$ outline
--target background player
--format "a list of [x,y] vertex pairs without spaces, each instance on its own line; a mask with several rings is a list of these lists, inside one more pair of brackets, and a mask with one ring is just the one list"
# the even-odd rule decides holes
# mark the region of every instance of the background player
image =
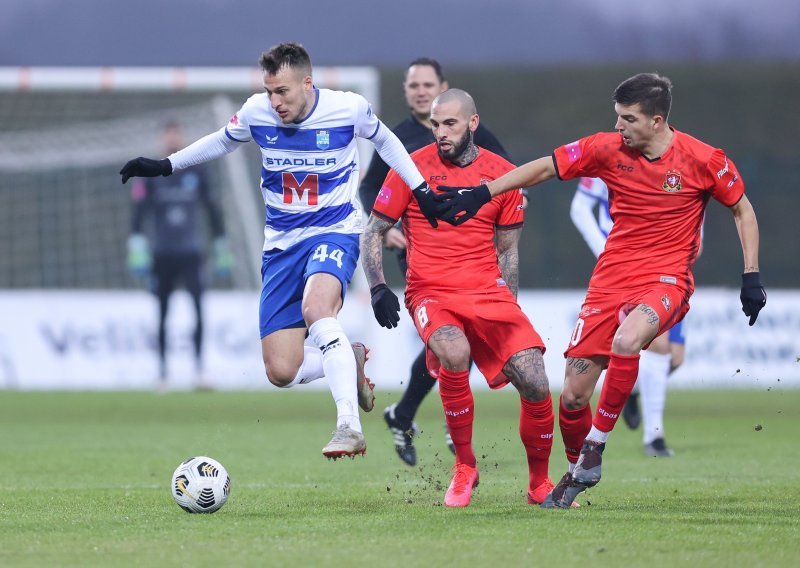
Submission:
[[[359,166],[356,137],[372,140],[379,154],[407,181],[429,216],[432,203],[429,189],[400,142],[373,112],[370,104],[358,94],[316,88],[313,83],[310,56],[299,43],[282,43],[265,52],[260,59],[265,93],[253,95],[223,128],[160,161],[137,157],[121,169],[123,183],[132,176],[163,176],[224,155],[251,141],[259,145],[262,155],[261,189],[266,207],[265,240],[263,249],[260,327],[263,358],[269,382],[279,387],[289,387],[327,377],[337,410],[337,428],[331,441],[323,448],[323,455],[332,458],[365,453],[366,447],[357,406],[369,412],[374,404],[373,390],[363,371],[367,349],[359,343],[352,347],[336,317],[359,255],[358,235],[363,229],[362,211],[356,195]],[[307,331],[313,346],[303,344]]]
[[[617,132],[595,134],[556,149],[552,155],[534,160],[491,182],[475,187],[442,187],[450,201],[440,211],[441,218],[458,225],[467,221],[497,195],[521,186],[534,185],[553,178],[600,177],[612,189],[611,214],[615,223],[589,284],[589,289],[566,352],[567,364],[559,418],[570,467],[542,506],[568,507],[578,493],[599,482],[604,445],[637,378],[640,350],[684,317],[694,285],[691,269],[699,249],[701,227],[708,198],[712,197],[731,209],[743,251],[744,263],[741,293],[742,308],[752,326],[767,299],[760,281],[758,262],[759,233],[755,213],[744,192],[744,185],[735,167],[725,153],[667,125],[671,101],[671,81],[656,74],[640,74],[623,81],[614,92]],[[604,366],[608,368],[593,420],[589,401]]]
[[[669,374],[681,365],[684,357],[685,338],[682,321],[675,324],[669,331],[658,336],[640,356],[639,373],[636,384],[623,409],[623,419],[629,428],[636,429],[643,421],[643,444],[645,454],[652,457],[668,457],[675,454],[666,444],[664,432],[664,412],[667,390],[667,381]],[[613,223],[609,211],[608,187],[601,179],[584,177],[580,180],[570,207],[571,219],[596,257],[600,256]],[[639,408],[639,391],[642,399],[642,413]]]
[[[436,230],[429,228],[410,196],[407,184],[393,171],[382,188],[362,238],[362,263],[371,289],[374,314],[381,325],[390,329],[398,324],[400,306],[397,298],[383,281],[381,237],[402,217],[409,250],[405,303],[427,348],[427,367],[439,380],[441,398],[457,457],[444,505],[456,507],[468,506],[479,477],[472,441],[474,405],[469,383],[470,356],[494,389],[511,382],[520,393],[521,406],[519,428],[529,465],[528,501],[540,504],[553,486],[547,474],[552,441],[553,409],[543,360],[544,344],[515,300],[518,289],[518,243],[523,220],[522,192],[516,191],[495,200],[467,227],[467,233],[443,224]],[[496,178],[514,167],[508,161],[474,144],[473,136],[479,122],[473,99],[463,90],[451,89],[438,96],[432,104],[431,121],[436,142],[414,153],[412,157],[425,177],[431,181],[445,179],[469,183]]]
[[[436,141],[430,123],[431,104],[434,98],[449,88],[440,64],[436,59],[422,57],[411,62],[405,72],[403,86],[405,101],[411,111],[410,115],[392,129],[409,153],[413,152]],[[421,404],[437,381],[427,372],[424,347],[412,365],[410,377],[401,400],[385,409],[383,416],[393,436],[397,454],[408,465],[416,465],[417,457],[412,435],[417,429],[414,419]],[[365,212],[369,215],[390,168],[377,154],[372,160],[359,189]],[[401,271],[404,276],[407,270],[406,255],[407,242],[399,225],[389,229],[384,236],[384,246],[396,252]],[[474,144],[509,160],[507,153],[497,138],[480,122],[474,134]],[[449,432],[446,428],[446,442],[451,451],[455,451]]]
[[[166,343],[166,320],[170,298],[178,283],[182,282],[191,296],[195,310],[196,320],[193,341],[196,368],[195,385],[198,389],[208,388],[202,373],[202,351],[203,333],[202,296],[205,286],[203,270],[205,243],[205,232],[200,220],[200,209],[205,209],[213,238],[214,264],[215,272],[221,276],[229,274],[233,262],[224,235],[222,216],[215,193],[210,189],[207,172],[203,166],[195,166],[178,172],[172,177],[140,180],[133,184],[131,191],[133,204],[132,227],[128,243],[128,266],[133,273],[140,276],[150,275],[150,287],[158,299],[159,313],[158,337],[159,373],[159,389],[164,390],[167,384]],[[182,131],[177,123],[172,122],[165,125],[162,135],[164,149],[168,155],[184,146]],[[151,247],[145,234],[145,223],[152,221]]]

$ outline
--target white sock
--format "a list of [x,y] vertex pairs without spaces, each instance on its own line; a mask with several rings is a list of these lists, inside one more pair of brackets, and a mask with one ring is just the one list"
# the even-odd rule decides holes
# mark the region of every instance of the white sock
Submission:
[[586,439],[593,442],[604,443],[608,440],[609,432],[603,432],[598,429],[593,425]]
[[337,428],[346,422],[354,430],[362,432],[358,411],[357,392],[357,372],[355,356],[350,343],[338,321],[332,317],[319,319],[309,327],[309,336],[314,343],[321,351],[324,374],[328,379],[331,392],[337,407]]
[[640,358],[638,382],[641,390],[641,401],[643,428],[643,444],[649,444],[655,439],[664,437],[664,423],[663,418],[666,398],[667,384],[671,359],[671,355],[652,352],[642,351]]
[[325,376],[323,366],[323,359],[321,351],[316,346],[308,345],[304,345],[304,358],[295,378],[284,388],[290,388],[298,384],[307,384]]

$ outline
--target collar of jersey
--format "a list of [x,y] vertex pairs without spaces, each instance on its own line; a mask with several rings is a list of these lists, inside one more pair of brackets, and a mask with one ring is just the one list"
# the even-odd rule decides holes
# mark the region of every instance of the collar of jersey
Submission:
[[665,157],[672,149],[675,146],[676,140],[679,134],[677,130],[670,126],[669,128],[673,133],[673,138],[670,143],[665,150],[661,155],[655,158],[651,159],[646,156],[640,152],[640,154],[647,162],[653,163],[659,161]]
[[293,124],[300,124],[304,122],[310,118],[313,114],[319,102],[320,94],[319,90],[316,86],[313,87],[315,95],[315,101],[313,106],[311,110],[308,115],[304,118],[300,120],[293,121]]

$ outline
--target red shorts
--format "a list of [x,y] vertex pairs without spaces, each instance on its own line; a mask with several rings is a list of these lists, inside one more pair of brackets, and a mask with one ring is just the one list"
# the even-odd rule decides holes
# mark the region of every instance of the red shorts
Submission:
[[447,325],[453,325],[461,329],[467,337],[470,347],[471,356],[491,388],[501,388],[510,381],[501,371],[511,356],[525,349],[538,348],[545,352],[544,343],[508,289],[503,289],[483,293],[445,292],[429,292],[421,291],[406,299],[406,304],[419,333],[426,346],[426,364],[432,376],[437,378],[440,363],[433,351],[427,347],[430,336],[438,329]]
[[568,357],[585,358],[597,356],[609,357],[612,343],[616,330],[628,314],[639,304],[646,304],[656,311],[659,317],[659,329],[656,337],[680,321],[689,310],[689,293],[677,286],[665,284],[618,292],[588,291],[564,356]]

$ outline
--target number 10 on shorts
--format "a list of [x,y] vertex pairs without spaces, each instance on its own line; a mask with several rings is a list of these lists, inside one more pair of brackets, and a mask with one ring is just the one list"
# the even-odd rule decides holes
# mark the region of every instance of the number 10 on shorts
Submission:
[[584,321],[582,318],[578,318],[570,340],[570,344],[575,347],[580,341],[584,325]]
[[335,261],[339,269],[342,269],[343,250],[336,248],[328,255],[328,244],[322,244],[317,247],[312,257],[312,260],[316,260],[322,262],[329,260]]

